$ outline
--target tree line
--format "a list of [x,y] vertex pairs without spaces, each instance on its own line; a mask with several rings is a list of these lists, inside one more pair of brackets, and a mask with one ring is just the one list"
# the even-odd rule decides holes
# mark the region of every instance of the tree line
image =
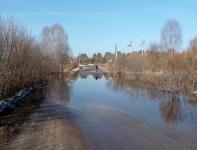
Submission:
[[95,53],[91,56],[89,56],[85,53],[82,53],[78,55],[76,59],[78,63],[83,64],[93,64],[98,63],[103,64],[111,62],[114,56],[114,54],[110,52],[105,52],[104,56],[102,53]]
[[0,99],[7,97],[13,94],[23,88],[30,86],[35,83],[40,83],[47,80],[49,76],[55,73],[62,74],[64,65],[69,58],[69,52],[70,50],[68,42],[68,37],[64,30],[62,26],[58,24],[54,24],[53,26],[49,27],[45,27],[42,32],[41,40],[37,40],[33,35],[22,26],[16,23],[16,21],[12,18],[6,18],[0,17]]

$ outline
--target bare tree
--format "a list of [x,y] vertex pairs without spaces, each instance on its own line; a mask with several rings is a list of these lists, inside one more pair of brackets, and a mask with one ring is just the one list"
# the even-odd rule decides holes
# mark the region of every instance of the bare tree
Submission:
[[50,56],[54,58],[54,59],[60,66],[61,72],[63,72],[64,64],[68,61],[69,51],[70,50],[68,42],[68,37],[64,30],[62,26],[58,24],[54,24],[51,28],[47,27],[46,26],[43,30],[43,34],[42,41],[44,49],[47,51]]
[[192,70],[192,72],[196,72],[197,66],[197,54],[196,56],[197,52],[197,37],[196,37],[190,41],[189,46],[190,58]]
[[150,43],[148,50],[148,51],[152,52],[156,52],[160,50],[160,47],[158,43],[157,42],[154,42]]
[[179,23],[179,22],[174,19],[170,19],[172,20],[168,20],[163,27],[161,33],[161,45],[164,50],[167,51],[170,56],[174,53],[177,48],[181,45],[182,41],[182,29]]
[[51,70],[49,70],[48,66],[53,66],[53,62],[51,58],[42,50],[41,43],[33,38],[31,34],[21,26],[15,23],[13,19],[0,18],[0,99],[8,96],[25,87],[31,86],[33,84],[47,80],[48,75],[49,75]]
[[192,52],[197,53],[197,37],[196,37],[190,41],[190,48]]

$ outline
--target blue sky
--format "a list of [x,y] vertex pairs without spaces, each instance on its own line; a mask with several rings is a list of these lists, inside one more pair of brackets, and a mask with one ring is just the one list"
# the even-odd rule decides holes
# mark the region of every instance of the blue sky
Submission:
[[0,0],[0,14],[3,16],[13,16],[17,22],[23,25],[33,33],[36,37],[40,36],[43,27],[53,25],[51,24],[57,23],[61,24],[65,29],[69,36],[69,43],[75,56],[82,52],[88,53],[88,55],[92,55],[95,52],[113,51],[116,42],[120,51],[128,52],[132,49],[126,46],[132,40],[134,45],[133,49],[139,49],[139,44],[143,38],[144,39],[147,47],[151,41],[160,41],[160,32],[162,27],[166,20],[173,18],[177,19],[182,26],[183,34],[183,41],[182,48],[187,47],[189,40],[197,35],[197,0],[52,0]]

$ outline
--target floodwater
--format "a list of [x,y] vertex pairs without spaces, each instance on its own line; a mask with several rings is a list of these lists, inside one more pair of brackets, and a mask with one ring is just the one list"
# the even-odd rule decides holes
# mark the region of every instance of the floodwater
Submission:
[[164,150],[166,149],[171,150],[193,150],[197,149],[197,103],[188,103],[188,96],[181,94],[172,94],[160,92],[155,90],[147,89],[142,85],[125,81],[120,79],[113,79],[101,75],[97,76],[82,74],[73,78],[66,78],[62,80],[55,80],[51,81],[44,90],[36,93],[26,103],[19,107],[13,112],[7,116],[1,117],[0,132],[0,149],[3,150],[78,150]]

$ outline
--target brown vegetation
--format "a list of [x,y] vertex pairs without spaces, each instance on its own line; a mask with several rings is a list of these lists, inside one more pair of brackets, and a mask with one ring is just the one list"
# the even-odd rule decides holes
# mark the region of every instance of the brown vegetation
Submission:
[[[65,63],[64,61],[68,56],[68,49],[69,51],[67,40],[68,39],[64,39],[64,31],[60,26],[56,25],[54,27],[54,31],[58,34],[52,35],[62,42],[57,43],[50,41],[50,45],[46,45],[48,44],[46,38],[43,37],[42,42],[36,41],[30,33],[29,33],[22,27],[17,24],[11,19],[0,18],[0,98],[3,98],[9,96],[14,93],[25,87],[30,86],[35,83],[40,82],[47,80],[48,76],[55,71],[56,72],[60,72],[63,70],[57,70],[57,68],[60,68],[59,65]],[[54,45],[53,49],[46,48],[52,45]],[[53,50],[53,53],[50,51],[48,50]],[[61,31],[57,30],[61,28]]]
[[120,74],[124,74],[124,77],[134,80],[140,80],[146,83],[151,83],[155,87],[166,90],[174,91],[183,90],[187,90],[191,91],[196,90],[197,74],[196,70],[197,68],[197,38],[192,39],[187,50],[183,51],[175,51],[180,47],[182,35],[180,26],[177,21],[173,20],[168,20],[162,30],[161,35],[161,44],[151,43],[147,50],[142,50],[126,54],[119,53],[117,59],[114,63],[116,67],[114,67],[114,71]]
[[117,73],[117,69],[120,73],[124,75],[123,77],[135,80],[143,80],[158,86],[158,87],[162,89],[175,90],[187,90],[185,89],[194,90],[196,89],[197,74],[196,73],[196,60],[197,62],[196,56],[193,51],[193,49],[191,49],[185,52],[176,52],[171,56],[167,55],[169,54],[157,51],[147,51],[147,52],[143,54],[140,52],[132,53],[125,55],[123,55],[119,56],[119,57],[118,66],[117,64],[115,70]]

